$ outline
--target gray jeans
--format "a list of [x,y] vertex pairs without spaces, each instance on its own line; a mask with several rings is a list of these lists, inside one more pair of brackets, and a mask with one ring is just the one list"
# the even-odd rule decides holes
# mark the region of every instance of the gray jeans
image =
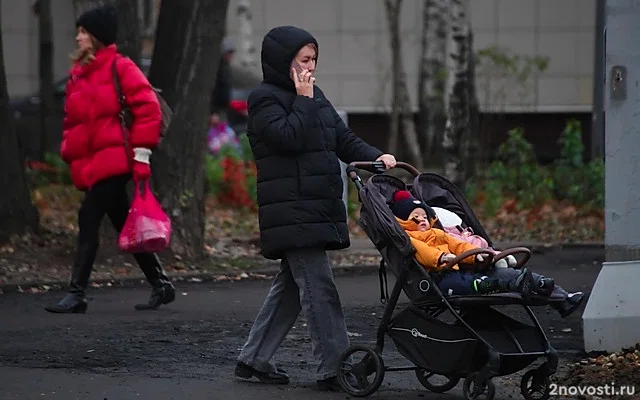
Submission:
[[336,376],[340,355],[349,345],[349,341],[343,311],[326,252],[320,249],[302,249],[288,252],[282,260],[280,271],[276,276],[269,292],[255,320],[247,341],[242,350],[238,360],[260,371],[267,372],[277,371],[273,358],[274,354],[298,318],[300,311],[304,312],[312,343],[312,351],[317,364],[317,379],[322,380]]

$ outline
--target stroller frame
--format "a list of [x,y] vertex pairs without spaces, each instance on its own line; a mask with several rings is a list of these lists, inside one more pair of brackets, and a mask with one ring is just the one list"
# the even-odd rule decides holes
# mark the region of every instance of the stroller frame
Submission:
[[[377,332],[375,349],[361,345],[353,345],[344,352],[340,360],[338,375],[339,382],[346,392],[357,397],[365,397],[377,391],[384,379],[385,372],[414,371],[423,386],[433,392],[443,393],[455,387],[460,379],[464,378],[463,392],[467,399],[492,399],[496,393],[492,378],[511,374],[525,368],[540,358],[546,358],[542,365],[525,373],[521,382],[521,392],[526,399],[545,399],[549,397],[550,376],[556,373],[558,364],[558,353],[551,345],[543,329],[531,308],[520,296],[512,293],[475,296],[445,296],[432,276],[419,264],[413,255],[403,257],[403,264],[389,297],[386,281],[386,264],[390,264],[386,253],[377,245],[382,258],[379,269],[380,278],[381,300],[385,307]],[[387,335],[398,345],[397,341],[392,335],[394,314],[410,273],[421,278],[420,284],[434,289],[429,302],[416,302],[409,296],[410,302],[404,309],[435,318],[448,311],[455,319],[455,324],[463,328],[486,352],[486,360],[480,368],[470,368],[457,374],[431,367],[427,369],[416,362],[405,352],[404,356],[413,362],[414,366],[385,366],[382,357]],[[506,324],[502,328],[517,351],[513,352],[501,352],[464,318],[466,314],[460,311],[485,307],[492,312],[509,319],[506,315],[494,310],[491,305],[522,305],[534,326],[512,321],[534,330],[544,349],[537,351],[526,351],[524,345]],[[358,169],[364,169],[379,175],[385,171],[384,165],[379,162],[353,162],[347,169],[347,173],[361,194],[364,184],[358,173]],[[449,381],[438,386],[428,381],[430,375],[444,375]],[[409,164],[398,162],[396,167],[404,169],[416,177],[421,173]],[[359,350],[368,353],[360,363],[351,364],[350,357]],[[420,336],[437,341],[441,339],[430,338],[414,328],[411,333],[414,338]],[[532,305],[545,305],[550,301],[539,298],[532,300]],[[358,388],[354,388],[348,376],[349,372],[358,379]],[[373,382],[369,383],[367,379],[373,372],[377,372]],[[385,246],[395,246],[391,240],[386,240]],[[480,304],[466,304],[480,300]],[[459,258],[468,256],[462,253]],[[365,229],[371,240],[369,232]]]

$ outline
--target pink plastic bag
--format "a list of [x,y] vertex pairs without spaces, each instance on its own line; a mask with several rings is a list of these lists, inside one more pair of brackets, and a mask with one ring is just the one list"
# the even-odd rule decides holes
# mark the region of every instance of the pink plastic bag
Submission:
[[172,231],[170,218],[166,214],[150,189],[149,182],[145,181],[141,194],[138,182],[135,182],[135,191],[133,200],[130,208],[129,213],[119,237],[118,243],[121,250],[130,253],[149,253],[162,251],[168,247]]

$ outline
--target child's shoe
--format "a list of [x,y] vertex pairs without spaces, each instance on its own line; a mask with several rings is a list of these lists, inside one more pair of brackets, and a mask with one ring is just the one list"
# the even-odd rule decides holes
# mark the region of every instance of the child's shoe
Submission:
[[500,292],[500,283],[498,279],[487,277],[489,276],[483,276],[478,278],[473,281],[473,289],[476,294],[491,294]]
[[584,295],[583,292],[576,292],[574,293],[570,293],[567,297],[565,301],[561,303],[554,307],[559,313],[562,318],[566,318],[567,317],[578,309],[584,299]]
[[547,297],[551,295],[555,286],[555,283],[553,279],[554,278],[542,277],[536,283],[534,291],[537,294],[543,296],[547,296]]

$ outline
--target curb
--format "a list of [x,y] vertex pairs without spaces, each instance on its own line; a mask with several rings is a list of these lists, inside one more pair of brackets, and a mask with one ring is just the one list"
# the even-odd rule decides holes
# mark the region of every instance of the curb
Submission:
[[[171,278],[172,282],[178,284],[224,283],[230,282],[243,281],[264,280],[269,276],[271,280],[279,270],[279,266],[267,267],[245,272],[249,277],[237,279],[241,274],[205,273],[198,273],[178,276]],[[66,281],[51,281],[47,282],[26,282],[18,284],[0,284],[0,294],[19,293],[59,292],[65,290],[68,284]],[[148,285],[144,277],[126,278],[100,279],[90,281],[89,289],[94,289],[96,284],[99,288],[121,288],[143,286]],[[378,272],[378,265],[344,265],[331,268],[335,276],[342,276],[350,274]],[[222,275],[230,277],[228,279],[216,279]],[[47,290],[43,290],[46,286]]]
[[[255,276],[274,276],[279,270],[279,263],[270,266],[266,265],[244,273],[250,275],[246,278],[235,279],[239,274],[226,274],[222,271],[215,273],[196,273],[176,276],[172,278],[172,282],[193,284],[204,283],[217,283],[252,280],[264,280],[264,278]],[[493,245],[498,249],[505,249],[513,247],[527,247],[534,253],[541,253],[566,249],[571,250],[604,250],[604,243],[546,243],[497,242]],[[43,286],[48,288],[44,291],[51,292],[64,290],[67,285],[67,281],[51,281],[47,282],[28,282],[17,284],[0,284],[0,294],[28,292],[37,293],[34,289],[42,291]],[[147,285],[144,276],[129,278],[119,278],[92,280],[89,285],[97,285],[101,287],[130,287]],[[341,265],[332,267],[334,275],[342,275],[377,272],[378,264],[374,265]],[[359,254],[376,255],[380,254],[372,245],[365,248],[361,242],[354,247],[353,243],[350,249],[340,250],[340,252]],[[232,279],[217,279],[220,275],[230,276]]]

